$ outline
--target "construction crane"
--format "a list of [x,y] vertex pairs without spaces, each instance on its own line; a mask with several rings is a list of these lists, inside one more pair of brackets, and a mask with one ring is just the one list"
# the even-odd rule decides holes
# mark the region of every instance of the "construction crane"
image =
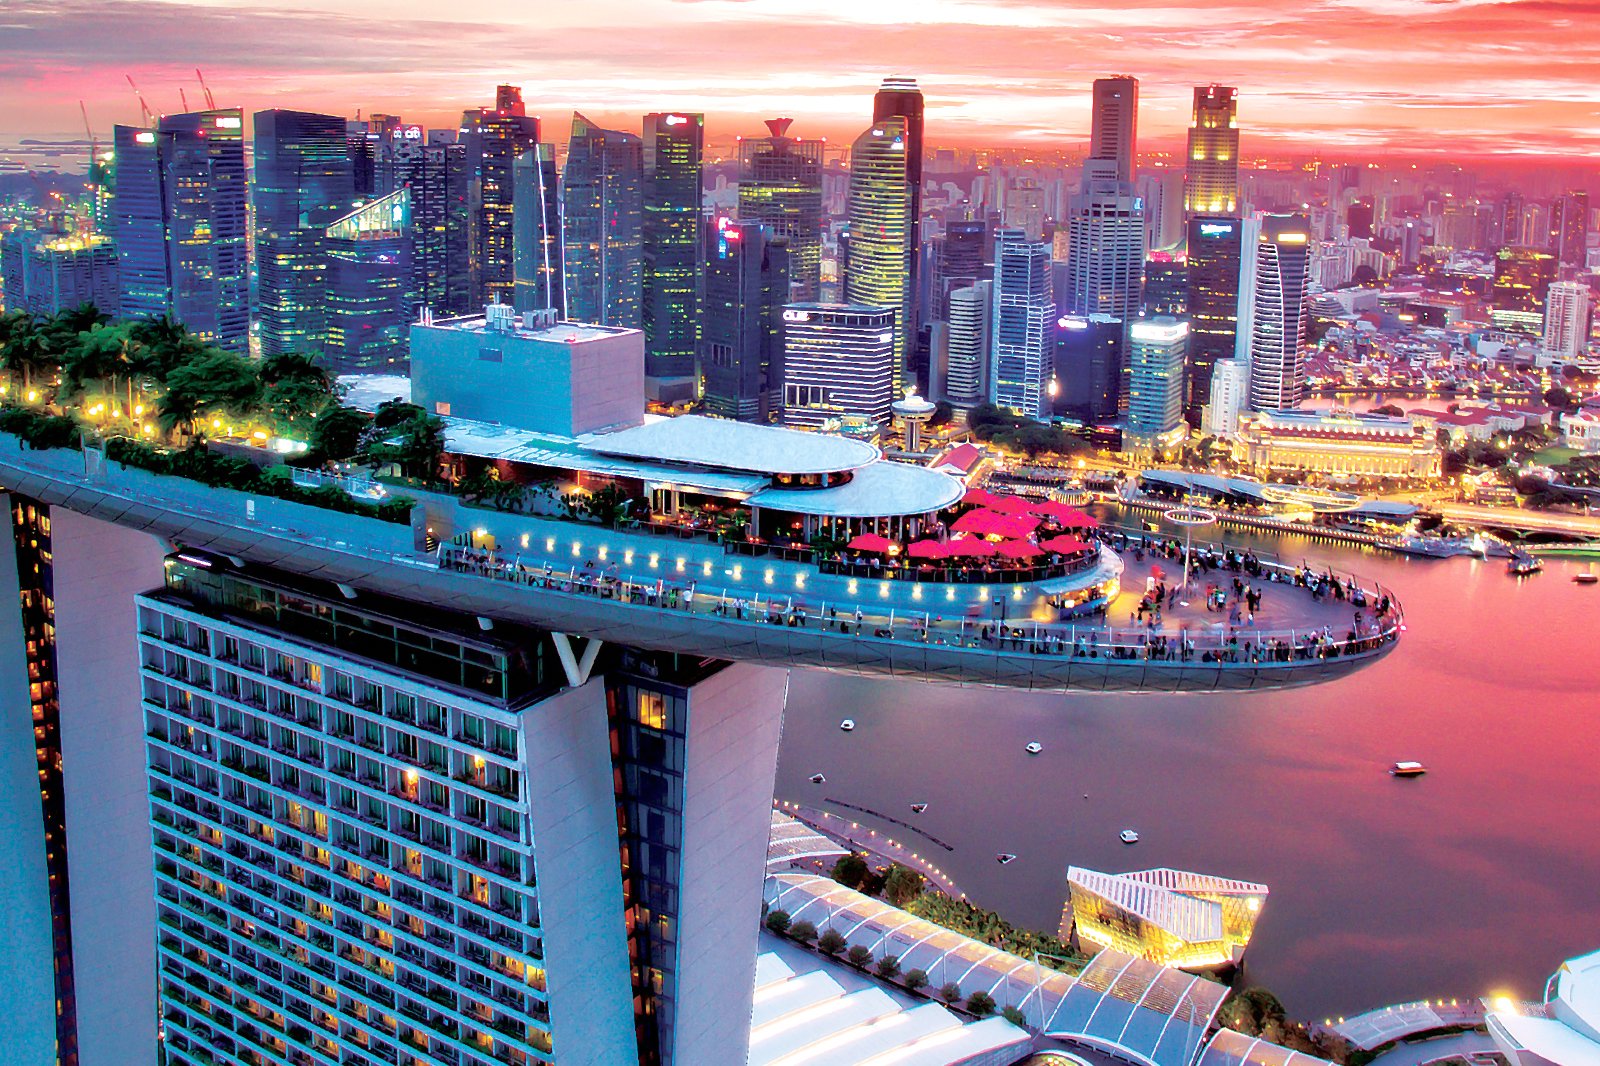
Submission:
[[180,102],[185,113],[188,113],[189,109],[187,102],[186,94],[183,88],[180,85],[179,90],[180,96]]
[[89,140],[89,163],[91,172],[97,161],[99,153],[99,144],[89,119],[84,101],[80,98],[80,111],[83,118],[86,134]]
[[143,120],[146,126],[153,125],[154,115],[130,75],[124,75],[130,86],[134,92],[140,104]]
[[209,88],[206,84],[204,77],[200,69],[196,68],[195,72],[205,97],[208,110],[216,110],[216,106],[214,98]]

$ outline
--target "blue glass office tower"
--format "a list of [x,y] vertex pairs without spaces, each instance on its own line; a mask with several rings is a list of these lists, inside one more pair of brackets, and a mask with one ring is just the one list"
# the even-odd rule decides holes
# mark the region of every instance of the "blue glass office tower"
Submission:
[[554,309],[564,317],[565,313],[562,285],[563,269],[559,185],[553,144],[539,144],[517,158],[515,165],[513,199],[515,276],[512,302],[518,311]]
[[411,254],[411,191],[405,187],[352,211],[326,228],[323,241],[327,257],[325,361],[334,373],[398,373],[407,368],[409,332],[413,306]]
[[797,302],[813,301],[819,297],[823,221],[822,184],[824,141],[820,139],[796,139],[786,136],[792,119],[780,118],[765,121],[771,137],[739,139],[739,164],[738,219],[763,224],[776,236],[786,240],[790,258],[790,300]]
[[1237,217],[1194,215],[1188,222],[1185,306],[1190,328],[1186,416],[1192,425],[1199,425],[1201,409],[1210,402],[1210,381],[1216,361],[1232,357],[1236,350],[1245,223]]
[[327,258],[323,245],[327,227],[353,207],[354,182],[343,117],[275,109],[254,114],[254,163],[255,251],[261,353],[267,356],[286,352],[319,353],[326,339]]
[[245,169],[241,113],[237,108],[164,116],[155,130],[117,126],[113,142],[118,146],[116,228],[123,273],[121,307],[125,318],[170,314],[202,340],[241,353],[248,351],[249,317],[249,283]]
[[672,403],[692,401],[696,394],[696,353],[703,270],[701,216],[704,115],[654,112],[643,117],[642,284],[642,322],[646,344],[646,372],[651,398]]
[[575,112],[566,165],[562,175],[563,257],[567,317],[578,322],[641,329],[642,275],[642,141],[635,135],[601,128]]
[[782,314],[790,290],[789,271],[791,260],[786,242],[760,223],[722,219],[707,225],[705,298],[700,341],[700,362],[704,379],[705,410],[709,413],[742,421],[775,422],[781,412],[784,336]]

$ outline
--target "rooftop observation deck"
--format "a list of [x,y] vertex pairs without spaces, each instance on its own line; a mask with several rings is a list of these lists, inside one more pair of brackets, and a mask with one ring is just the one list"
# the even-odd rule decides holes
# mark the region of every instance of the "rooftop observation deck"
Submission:
[[[26,450],[10,435],[0,435],[0,487],[198,549],[341,584],[355,597],[364,589],[423,603],[448,603],[456,610],[618,644],[717,658],[943,682],[1054,691],[1195,691],[1263,689],[1317,683],[1349,674],[1391,651],[1404,627],[1397,603],[1381,590],[1342,578],[1336,595],[1326,578],[1268,564],[1249,574],[1220,569],[1205,575],[1156,622],[1132,619],[1151,567],[1162,566],[1170,583],[1183,564],[1155,555],[1120,554],[1102,542],[1092,566],[1066,579],[999,586],[886,580],[822,572],[807,563],[732,555],[721,545],[469,507],[453,499],[419,508],[411,527],[123,467],[90,450]],[[1059,620],[1051,599],[1093,582],[1116,585],[1122,589],[1103,621]],[[1205,584],[1231,585],[1235,577],[1264,592],[1253,626],[1229,608],[1206,611]],[[447,541],[436,553],[420,549],[423,521]],[[496,550],[448,543],[456,535]]]

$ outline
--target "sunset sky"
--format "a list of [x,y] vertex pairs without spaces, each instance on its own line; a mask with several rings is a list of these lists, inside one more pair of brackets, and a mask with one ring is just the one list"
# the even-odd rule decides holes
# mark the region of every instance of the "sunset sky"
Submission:
[[870,115],[870,94],[884,74],[915,75],[927,93],[929,145],[1014,143],[1076,148],[1085,141],[1089,81],[1105,73],[1131,73],[1142,79],[1141,140],[1173,143],[1186,122],[1190,86],[1215,81],[1239,86],[1247,148],[1348,155],[1425,149],[1467,156],[1500,152],[1600,157],[1600,0],[1214,0],[1202,3],[1171,0],[707,0],[293,0],[280,6],[234,0],[0,0],[0,136],[81,134],[80,96],[103,137],[112,123],[138,121],[138,109],[123,75],[131,73],[156,111],[179,111],[179,86],[200,106],[194,67],[201,66],[220,103],[255,110],[279,106],[352,114],[358,107],[434,124],[454,124],[462,107],[489,103],[497,81],[521,83],[531,110],[551,120],[550,138],[563,138],[571,109],[634,126],[644,110],[705,110],[712,140],[760,131],[760,117],[793,114],[796,134],[851,137]]

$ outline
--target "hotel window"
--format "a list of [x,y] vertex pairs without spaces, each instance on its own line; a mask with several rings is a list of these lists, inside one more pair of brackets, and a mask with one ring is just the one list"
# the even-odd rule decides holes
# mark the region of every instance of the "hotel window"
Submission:
[[638,722],[647,728],[658,730],[666,730],[666,697],[658,692],[640,691],[638,703]]

